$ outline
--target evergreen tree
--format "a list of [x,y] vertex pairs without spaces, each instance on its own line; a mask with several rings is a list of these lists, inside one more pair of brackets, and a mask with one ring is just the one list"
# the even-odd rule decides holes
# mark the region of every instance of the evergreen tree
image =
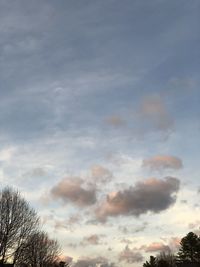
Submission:
[[195,233],[191,232],[190,232],[184,237],[183,237],[180,243],[180,247],[181,246],[178,253],[178,261],[183,262],[200,262],[200,239]]

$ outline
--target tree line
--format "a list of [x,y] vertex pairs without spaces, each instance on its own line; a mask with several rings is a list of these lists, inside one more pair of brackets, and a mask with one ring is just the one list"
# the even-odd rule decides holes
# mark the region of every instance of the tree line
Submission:
[[164,252],[157,256],[150,256],[150,259],[143,264],[143,267],[173,267],[187,265],[192,264],[196,264],[200,265],[200,236],[192,232],[189,232],[188,234],[181,239],[179,251],[175,254],[168,253],[168,254],[164,253]]
[[28,202],[21,196],[19,192],[8,187],[0,190],[0,266],[4,266],[4,264],[9,263],[17,267],[48,267],[65,266],[65,262],[59,262],[59,257],[61,249],[57,241],[48,237],[47,233],[41,230],[39,218],[34,209],[30,207]]

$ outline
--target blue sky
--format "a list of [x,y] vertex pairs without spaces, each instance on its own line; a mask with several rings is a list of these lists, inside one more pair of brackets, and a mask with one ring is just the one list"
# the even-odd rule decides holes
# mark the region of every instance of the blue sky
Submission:
[[143,261],[151,254],[155,255],[161,251],[176,250],[179,239],[189,231],[199,231],[199,160],[200,134],[199,47],[200,38],[199,25],[200,2],[196,0],[190,1],[140,0],[104,0],[100,1],[92,0],[24,1],[8,1],[0,0],[0,9],[0,179],[2,187],[8,185],[18,188],[40,215],[44,228],[53,237],[57,238],[63,248],[63,255],[72,257],[76,267],[83,267],[89,263],[112,266],[111,261],[117,266],[141,266]]

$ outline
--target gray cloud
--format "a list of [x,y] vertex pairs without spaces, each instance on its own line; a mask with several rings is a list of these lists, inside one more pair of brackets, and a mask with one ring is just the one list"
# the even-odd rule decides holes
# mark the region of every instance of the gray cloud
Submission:
[[51,189],[51,196],[55,199],[61,199],[64,203],[68,203],[69,201],[78,206],[85,207],[83,206],[93,205],[96,201],[96,189],[92,187],[90,188],[85,188],[83,184],[83,180],[78,178],[73,177],[75,178],[69,177],[71,178],[65,178],[62,180],[56,185]]
[[155,178],[144,180],[146,181],[136,183],[135,187],[130,187],[124,190],[110,193],[104,202],[102,202],[96,210],[96,215],[99,220],[105,221],[108,216],[131,215],[137,216],[149,212],[157,213],[165,210],[175,203],[176,199],[176,194],[179,189],[180,182],[177,178],[169,177],[164,178],[166,179],[160,180]]
[[136,251],[134,250],[136,249],[130,249],[127,245],[124,250],[119,254],[119,261],[124,261],[128,263],[133,263],[140,262],[144,259],[141,253]]
[[148,224],[147,222],[143,222],[141,225],[137,226],[129,225],[123,226],[119,226],[118,229],[120,231],[124,234],[133,233],[137,233],[142,232],[147,228]]
[[148,224],[147,222],[144,222],[142,225],[135,228],[134,229],[133,231],[136,233],[143,232],[146,228]]
[[183,167],[182,160],[179,158],[174,156],[166,155],[158,155],[153,157],[152,157],[148,159],[144,159],[143,162],[142,167],[147,167],[151,169],[152,170],[158,170],[169,169],[173,169],[175,170],[180,169]]

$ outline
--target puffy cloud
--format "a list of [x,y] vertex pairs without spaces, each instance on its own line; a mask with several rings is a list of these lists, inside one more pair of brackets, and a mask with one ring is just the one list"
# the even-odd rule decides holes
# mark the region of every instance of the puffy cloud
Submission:
[[132,263],[139,262],[143,261],[143,257],[141,253],[137,251],[134,250],[136,249],[130,249],[127,245],[124,250],[119,254],[119,261],[124,261],[128,263]]
[[150,212],[158,213],[168,208],[175,203],[176,199],[176,194],[179,189],[180,182],[177,178],[169,177],[164,178],[166,179],[161,180],[154,178],[148,179],[142,182],[138,182],[134,187],[130,187],[127,189],[111,193],[107,196],[106,200],[99,205],[96,210],[96,216],[100,221],[105,221],[108,216],[131,215],[138,216],[145,213]]
[[78,206],[82,206],[80,207],[91,205],[95,203],[96,201],[96,191],[95,187],[85,188],[83,184],[83,180],[78,178],[73,178],[69,177],[71,178],[65,178],[62,180],[56,185],[51,189],[51,196],[55,199],[61,199],[64,203],[71,202]]
[[182,168],[183,166],[182,162],[180,158],[174,156],[164,155],[158,155],[153,157],[152,157],[148,159],[144,159],[143,162],[142,166],[144,167],[148,167],[152,170],[158,170],[168,169],[172,169],[176,170]]
[[150,96],[152,97],[147,97],[141,102],[138,113],[139,119],[144,123],[145,127],[148,127],[148,130],[155,130],[163,132],[170,132],[173,128],[173,126],[174,122],[167,109],[165,104],[161,98],[157,96]]
[[107,168],[103,167],[100,165],[94,165],[93,167],[92,165],[91,171],[91,175],[93,179],[97,182],[107,182],[111,180],[113,175],[112,174]]
[[89,267],[87,266],[94,267],[98,266],[101,267],[115,267],[115,264],[113,263],[109,263],[107,259],[103,257],[92,258],[86,257],[88,258],[84,258],[77,260],[77,262],[73,264],[72,263],[72,267]]
[[141,247],[141,249],[144,249],[146,253],[147,252],[170,252],[170,247],[161,242],[154,242],[149,245],[147,247],[146,245]]

